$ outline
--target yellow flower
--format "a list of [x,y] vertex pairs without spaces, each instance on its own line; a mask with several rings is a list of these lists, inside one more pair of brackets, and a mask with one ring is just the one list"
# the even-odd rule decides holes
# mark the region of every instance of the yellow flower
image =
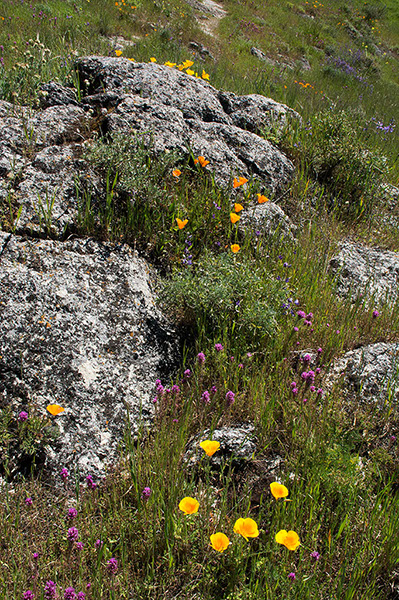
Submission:
[[122,51],[120,50],[115,50],[115,53],[117,57],[121,56],[122,55]]
[[198,156],[198,158],[194,160],[194,164],[195,164],[199,163],[201,167],[204,167],[208,165],[210,161],[206,160],[203,156]]
[[177,68],[181,71],[185,68],[184,64],[179,64],[181,65],[177,65]]
[[153,64],[154,63],[158,61],[157,60],[155,57],[151,57],[150,60]]
[[179,169],[175,169],[172,171],[172,175],[177,178],[181,175],[181,171]]
[[300,540],[298,534],[291,530],[287,532],[286,530],[280,530],[275,537],[276,542],[283,545],[292,551],[296,550],[300,544]]
[[240,218],[241,217],[236,214],[232,212],[230,214],[230,219],[232,223],[233,224],[234,224],[238,221],[239,221]]
[[274,482],[270,484],[270,486],[271,492],[275,499],[284,498],[289,495],[288,494],[288,489],[283,485],[276,482]]
[[211,542],[212,548],[219,552],[223,552],[227,548],[230,543],[229,538],[223,533],[221,531],[210,536],[210,540]]
[[186,71],[187,74],[190,75],[194,75],[194,71],[188,68]]
[[234,209],[236,213],[240,212],[244,208],[241,204],[237,203],[234,204]]
[[180,501],[179,505],[179,509],[187,515],[193,514],[198,512],[199,507],[199,503],[196,499],[189,497],[185,497]]
[[258,193],[257,195],[258,199],[258,203],[261,204],[266,202],[270,200],[265,196]]
[[51,404],[47,406],[47,409],[50,414],[54,416],[56,416],[58,415],[65,410],[64,408],[56,404]]
[[173,63],[169,61],[168,61],[164,63],[165,66],[172,67],[176,66],[176,63]]
[[240,249],[240,246],[237,244],[233,244],[232,246],[231,244],[231,249],[233,253],[238,253]]
[[210,458],[213,454],[220,448],[220,443],[217,441],[206,440],[199,443],[200,446]]
[[182,220],[181,220],[178,218],[176,218],[176,220],[178,227],[180,230],[184,228],[188,222],[188,219]]
[[234,532],[241,534],[248,542],[248,537],[254,538],[259,536],[259,532],[257,524],[253,519],[249,518],[244,519],[240,517],[236,522],[234,526]]
[[234,178],[233,184],[233,188],[236,188],[248,182],[248,181],[249,180],[244,177],[240,176],[237,180],[237,178]]
[[209,74],[207,74],[203,69],[202,74],[202,78],[209,81]]
[[131,58],[128,58],[129,61],[134,62],[135,62],[135,59]]
[[189,67],[191,67],[194,63],[193,61],[187,60],[183,63],[183,68],[186,69]]

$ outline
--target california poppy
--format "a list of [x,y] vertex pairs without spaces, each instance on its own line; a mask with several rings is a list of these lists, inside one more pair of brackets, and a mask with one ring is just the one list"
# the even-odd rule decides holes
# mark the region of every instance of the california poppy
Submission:
[[233,253],[238,253],[240,249],[240,246],[237,244],[233,244],[232,246],[231,244],[231,249]]
[[158,61],[157,60],[155,57],[151,57],[150,60],[150,61],[154,63]]
[[192,70],[188,68],[187,67],[186,72],[188,75],[194,75],[195,72]]
[[232,212],[231,214],[230,212],[230,219],[232,224],[234,224],[239,221],[240,218],[241,217],[236,214]]
[[243,185],[248,182],[248,181],[249,180],[244,177],[240,176],[237,180],[237,178],[234,178],[233,184],[233,188],[236,188],[242,185]]
[[240,517],[236,522],[234,526],[234,532],[241,534],[247,541],[249,537],[253,538],[259,536],[259,532],[257,524],[253,519],[249,518],[244,519]]
[[194,164],[195,164],[199,163],[201,167],[204,167],[208,165],[209,163],[208,159],[207,161],[203,156],[198,156],[198,158],[194,160]]
[[179,169],[175,169],[172,171],[172,175],[177,178],[181,175],[181,171]]
[[177,218],[176,220],[178,228],[180,229],[184,229],[188,222],[188,219],[184,219],[184,221],[180,220],[182,219]]
[[217,551],[222,552],[227,548],[230,543],[229,538],[223,533],[221,531],[210,536],[210,539],[213,550],[214,549]]
[[47,409],[50,414],[54,416],[56,416],[58,415],[65,410],[64,408],[56,404],[51,404],[47,406]]
[[176,66],[176,63],[173,63],[169,61],[168,61],[164,63],[165,66],[172,67]]
[[206,440],[199,443],[200,446],[210,458],[213,454],[220,448],[220,443],[217,441]]
[[194,514],[198,512],[199,507],[199,503],[196,499],[189,497],[185,497],[180,501],[179,505],[179,509],[187,515]]
[[234,204],[234,209],[236,213],[240,212],[244,208],[241,204],[237,203]]
[[194,63],[193,61],[187,60],[183,63],[183,66],[186,70],[189,66],[190,68]]
[[284,498],[289,494],[287,487],[279,483],[275,482],[274,482],[270,484],[270,486],[271,492],[275,499]]
[[267,197],[263,195],[258,193],[257,195],[258,199],[258,203],[261,204],[266,202],[270,200]]
[[280,530],[275,537],[276,542],[283,545],[292,551],[296,550],[300,544],[300,540],[298,534],[291,530],[287,532],[286,530]]
[[115,53],[117,57],[121,56],[122,55],[122,51],[120,50],[115,50]]
[[207,74],[203,69],[202,74],[202,79],[207,80],[209,80],[209,74]]

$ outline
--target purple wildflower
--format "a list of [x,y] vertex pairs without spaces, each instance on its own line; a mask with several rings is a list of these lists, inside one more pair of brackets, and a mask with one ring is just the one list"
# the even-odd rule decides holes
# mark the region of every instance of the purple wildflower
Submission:
[[81,542],[77,542],[76,545],[76,549],[79,551],[83,550],[84,544]]
[[219,352],[223,351],[224,348],[223,348],[222,344],[218,343],[216,344],[215,345],[215,349],[218,353]]
[[68,478],[69,474],[68,470],[64,467],[64,469],[63,467],[60,473],[61,477],[65,480],[64,481]]
[[56,598],[56,583],[51,580],[50,580],[45,583],[44,590],[44,599],[47,600],[52,600]]
[[187,368],[184,372],[184,378],[188,379],[191,375],[191,371],[188,369]]
[[25,500],[25,504],[28,506],[31,506],[33,503],[33,501],[31,497],[27,497]]
[[311,392],[314,392],[316,390],[315,386],[311,385],[313,386],[309,386],[311,387],[309,388]]
[[118,562],[116,558],[112,557],[107,562],[107,568],[109,572],[111,575],[115,575],[117,573],[118,567]]
[[311,552],[310,556],[316,561],[318,561],[320,558],[320,554],[316,551],[312,551],[314,552]]
[[226,394],[226,399],[228,406],[230,406],[234,403],[235,399],[235,395],[234,392],[230,391],[229,390]]
[[396,440],[396,436],[395,435],[391,435],[390,438],[391,442],[393,442],[393,444]]
[[243,367],[244,369],[244,365],[241,363],[239,363],[238,366],[238,368],[242,369]]
[[71,527],[70,529],[69,527],[67,534],[67,538],[69,542],[75,542],[78,540],[79,534],[78,529],[75,527]]
[[69,587],[65,589],[64,594],[64,600],[76,600],[77,596],[73,587]]
[[322,395],[323,393],[323,389],[319,388],[317,391],[317,395]]
[[75,518],[76,518],[78,513],[76,508],[70,508],[68,509],[67,518],[71,520]]
[[374,319],[375,318],[379,317],[380,314],[378,310],[373,310],[373,311],[372,315]]
[[296,577],[296,574],[293,572],[292,572],[288,574],[288,579],[291,581],[295,581]]
[[216,394],[217,390],[217,388],[214,384],[211,388],[211,391],[212,395]]
[[177,395],[178,394],[180,393],[180,389],[178,385],[177,386],[176,384],[172,386],[171,391],[172,393]]
[[295,388],[297,384],[295,384],[297,383],[293,381],[294,382],[291,382],[290,386],[292,387],[290,388]]
[[204,391],[201,397],[201,399],[205,404],[209,404],[210,402],[210,395],[208,391]]
[[24,411],[21,411],[18,416],[18,421],[21,422],[25,422],[28,418],[28,413]]
[[86,478],[86,482],[88,487],[93,490],[96,489],[97,485],[93,480],[92,476],[90,475],[89,474]]
[[34,600],[35,597],[33,592],[30,590],[28,590],[23,593],[23,600]]
[[147,501],[149,498],[152,492],[151,488],[149,487],[144,487],[144,488],[141,495],[141,499]]
[[293,395],[297,395],[298,394],[298,390],[297,388],[293,388],[292,391]]
[[307,362],[311,362],[311,356],[309,354],[305,354],[303,357],[303,361]]
[[39,553],[35,552],[33,554],[33,558],[36,562],[39,558]]
[[297,332],[299,331],[299,328],[298,327],[294,327],[294,331]]
[[103,544],[103,541],[99,539],[97,539],[95,543],[95,547],[97,550],[101,548],[102,548]]
[[302,318],[305,319],[306,315],[306,313],[304,311],[300,310],[298,311],[297,312],[297,316],[302,319]]
[[86,600],[86,594],[83,592],[79,592],[77,596],[77,600]]
[[203,352],[199,352],[197,356],[197,360],[200,365],[203,365],[205,362],[205,354]]

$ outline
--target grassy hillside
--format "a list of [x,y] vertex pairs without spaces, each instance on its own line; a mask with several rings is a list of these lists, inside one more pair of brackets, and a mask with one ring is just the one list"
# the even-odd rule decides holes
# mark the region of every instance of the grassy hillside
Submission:
[[[123,194],[133,180],[140,183],[144,200],[134,211],[116,206],[96,219],[85,211],[76,225],[79,234],[132,243],[161,270],[160,293],[163,308],[187,335],[181,370],[163,385],[173,391],[159,391],[155,425],[150,432],[143,426],[136,441],[127,434],[121,449],[121,461],[98,486],[80,486],[77,474],[69,473],[56,492],[37,476],[15,479],[9,465],[17,447],[33,460],[46,440],[43,419],[31,412],[27,421],[18,421],[18,413],[0,402],[0,474],[13,485],[0,490],[0,599],[55,598],[49,581],[56,582],[59,598],[116,599],[246,599],[395,600],[399,583],[398,406],[391,400],[382,407],[346,400],[340,385],[318,394],[334,357],[365,344],[399,340],[399,306],[339,299],[327,267],[341,240],[348,239],[399,252],[399,230],[390,219],[399,216],[399,206],[389,210],[381,184],[399,184],[398,137],[399,99],[399,4],[394,0],[369,2],[332,0],[305,2],[225,0],[226,16],[214,23],[214,36],[204,32],[195,9],[182,0],[126,1],[97,0],[0,0],[0,100],[39,107],[41,83],[53,80],[77,87],[74,57],[87,54],[121,55],[141,62],[194,61],[193,70],[208,73],[211,85],[242,94],[259,93],[288,104],[302,115],[303,124],[289,123],[282,131],[267,129],[262,134],[285,151],[297,168],[291,185],[277,201],[298,226],[298,243],[282,245],[277,238],[257,243],[252,237],[239,235],[230,218],[233,191],[215,186],[211,168],[180,162],[181,178],[172,177],[173,156],[151,157],[151,151],[122,138],[106,145],[101,141],[84,157]],[[218,471],[205,454],[196,469],[189,469],[183,459],[187,445],[206,429],[249,422],[254,424],[258,446],[253,459],[238,470],[230,460]],[[300,380],[292,368],[295,352],[318,352],[315,392],[302,381],[293,395],[291,383]],[[288,501],[273,498],[265,472],[268,460],[283,458],[282,483],[289,489]],[[11,231],[19,206],[0,205],[1,229]],[[302,544],[294,550],[275,541],[279,530],[296,531]],[[258,523],[259,535],[246,539],[236,520],[249,517]],[[221,553],[210,546],[210,535],[223,531],[232,543]],[[199,512],[188,516],[178,506],[185,496],[199,500]],[[235,201],[250,203],[258,190],[250,181]],[[296,310],[312,313],[313,327],[303,325]],[[210,217],[215,202],[221,209],[216,226]],[[176,229],[176,217],[189,219],[185,229]],[[250,53],[253,46],[264,53],[264,60]]]

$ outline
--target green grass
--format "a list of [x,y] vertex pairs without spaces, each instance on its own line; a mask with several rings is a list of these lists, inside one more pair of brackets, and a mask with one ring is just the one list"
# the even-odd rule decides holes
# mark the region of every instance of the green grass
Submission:
[[[217,37],[211,38],[199,29],[193,10],[180,0],[111,3],[107,0],[27,2],[0,0],[1,99],[38,107],[41,83],[54,79],[76,87],[73,57],[91,53],[114,54],[111,38],[119,35],[131,40],[122,55],[147,62],[153,55],[158,62],[194,59],[196,71],[209,71],[211,84],[243,94],[260,92],[299,110],[304,125],[289,124],[283,131],[266,130],[261,134],[282,148],[296,164],[296,174],[280,203],[298,226],[297,243],[281,245],[278,238],[263,240],[239,233],[229,216],[234,204],[230,190],[216,187],[210,164],[205,170],[176,154],[155,157],[141,142],[121,136],[112,142],[100,138],[84,156],[101,178],[102,188],[96,196],[86,187],[77,185],[79,215],[64,233],[129,243],[158,267],[163,278],[161,306],[187,334],[181,369],[165,386],[179,385],[180,392],[159,394],[153,428],[142,425],[136,440],[130,438],[128,422],[118,462],[94,491],[70,474],[64,485],[54,489],[39,476],[43,449],[57,434],[57,428],[39,418],[28,405],[29,420],[17,421],[18,410],[0,399],[0,474],[12,484],[0,490],[0,599],[19,598],[30,588],[42,600],[46,580],[56,581],[60,599],[69,585],[92,599],[254,599],[387,600],[394,583],[399,561],[398,498],[398,407],[392,399],[383,406],[348,399],[339,385],[320,394],[310,392],[295,365],[295,352],[321,348],[315,386],[321,388],[334,358],[351,349],[375,342],[399,341],[399,307],[339,299],[327,265],[345,237],[398,252],[399,232],[388,223],[398,210],[389,211],[379,183],[399,181],[397,149],[399,15],[396,1],[365,3],[359,0],[291,3],[225,0],[227,15],[219,24]],[[253,422],[256,435],[256,453],[239,467],[231,458],[219,469],[204,455],[196,468],[188,468],[184,453],[205,429]],[[247,541],[232,530],[239,517],[250,517],[258,523],[259,537]],[[0,208],[2,230],[15,231],[18,209],[9,198]],[[302,544],[294,553],[274,541],[279,529],[297,531]],[[253,181],[237,192],[245,211],[256,204],[257,186]],[[288,488],[290,502],[274,501],[268,484],[278,477]],[[222,530],[232,542],[222,555],[211,549],[209,535]],[[177,507],[184,496],[198,498],[199,514],[186,516]],[[292,67],[265,65],[249,53],[255,45],[271,58]],[[193,40],[205,44],[216,59],[200,58],[187,46]],[[283,460],[280,473],[269,476],[266,464],[277,456]],[[83,550],[67,540],[67,532],[77,526]],[[314,315],[308,328],[296,316],[297,307]],[[50,206],[43,213],[43,234],[52,230]],[[118,560],[118,572],[112,575],[107,564],[112,556]],[[391,122],[396,127],[385,133],[376,126]],[[312,68],[305,72],[298,62],[305,56]],[[236,401],[228,407],[226,392],[234,391]],[[78,509],[74,520],[66,518],[70,507]],[[148,500],[141,498],[144,487],[153,490]],[[229,246],[238,242],[240,252],[233,256]],[[202,367],[196,359],[199,351],[207,357]],[[291,392],[292,381],[298,382],[298,395]],[[189,221],[179,230],[176,218]],[[373,307],[381,311],[378,319],[372,318]],[[178,179],[171,173],[176,167],[182,171]],[[343,61],[354,69],[342,68]]]

